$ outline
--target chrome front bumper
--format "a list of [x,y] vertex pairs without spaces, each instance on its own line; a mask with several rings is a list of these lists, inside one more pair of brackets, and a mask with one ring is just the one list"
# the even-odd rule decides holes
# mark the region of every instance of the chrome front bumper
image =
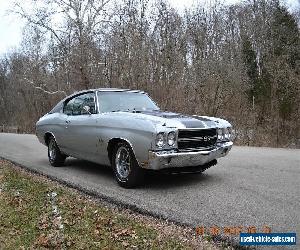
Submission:
[[173,151],[158,151],[160,152],[149,151],[149,158],[148,163],[142,167],[149,169],[158,170],[167,168],[176,167],[181,168],[179,167],[199,166],[203,165],[215,159],[226,156],[231,149],[233,144],[232,142],[226,142],[218,145],[215,149],[207,151],[185,152],[180,152],[180,153]]

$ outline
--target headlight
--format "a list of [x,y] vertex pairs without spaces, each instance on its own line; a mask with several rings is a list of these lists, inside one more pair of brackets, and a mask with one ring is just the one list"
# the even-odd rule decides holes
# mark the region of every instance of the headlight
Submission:
[[156,145],[157,147],[162,148],[165,144],[165,133],[161,132],[162,133],[158,133],[156,137]]
[[230,138],[230,137],[229,133],[228,128],[224,128],[223,131],[224,135],[224,139],[227,140],[231,139]]
[[218,136],[217,140],[218,138],[218,141],[222,141],[223,139],[223,130],[220,128],[217,129]]
[[217,129],[218,137],[218,141],[229,141],[233,139],[232,130],[232,128],[230,127],[226,127],[228,128],[219,128]]
[[174,146],[175,144],[176,136],[175,132],[169,132],[167,138],[167,142],[169,146]]
[[228,127],[228,140],[232,140],[233,139],[232,128],[233,127]]

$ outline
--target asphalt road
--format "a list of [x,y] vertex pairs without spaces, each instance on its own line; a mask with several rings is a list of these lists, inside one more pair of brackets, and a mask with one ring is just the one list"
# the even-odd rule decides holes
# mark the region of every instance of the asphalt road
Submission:
[[173,176],[158,174],[152,174],[148,176],[143,187],[136,189],[127,190],[119,187],[114,180],[112,172],[110,168],[71,158],[66,160],[66,166],[58,168],[51,167],[48,162],[46,147],[39,143],[35,135],[0,134],[0,156],[57,179],[90,191],[109,200],[119,203],[182,223],[194,226],[204,226],[208,228],[213,225],[220,227],[239,226],[256,226],[259,232],[264,225],[270,226],[273,232],[296,232],[300,236],[300,150],[247,147],[234,146],[232,150],[227,157],[220,159],[218,164],[202,174],[192,175],[179,175]]

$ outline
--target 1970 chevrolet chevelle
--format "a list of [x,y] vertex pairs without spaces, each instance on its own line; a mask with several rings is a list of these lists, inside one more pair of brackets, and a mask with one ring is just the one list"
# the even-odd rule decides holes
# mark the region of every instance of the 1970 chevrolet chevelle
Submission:
[[203,116],[193,116],[161,111],[152,99],[143,91],[118,89],[95,89],[78,92],[63,99],[47,114],[40,118],[36,125],[36,133],[39,141],[48,147],[48,156],[51,166],[60,166],[64,164],[65,158],[69,156],[94,162],[104,165],[112,166],[117,182],[124,187],[129,188],[141,184],[146,169],[158,170],[162,169],[195,172],[201,172],[217,163],[216,159],[227,155],[232,146],[232,127],[230,123],[222,119]]

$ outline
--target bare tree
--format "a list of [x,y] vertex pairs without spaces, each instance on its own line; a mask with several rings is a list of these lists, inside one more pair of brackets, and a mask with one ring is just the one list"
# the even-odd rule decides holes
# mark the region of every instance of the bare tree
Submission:
[[170,109],[180,112],[224,117],[233,123],[238,133],[238,143],[252,145],[286,146],[293,143],[300,135],[300,83],[300,48],[298,19],[279,0],[247,1],[230,6],[218,1],[212,1],[209,7],[202,1],[180,14],[165,0],[156,1],[144,0],[101,1],[91,0],[33,0],[33,10],[25,9],[20,2],[16,2],[13,12],[26,20],[28,24],[24,31],[22,45],[18,51],[1,59],[0,68],[0,109],[5,110],[5,116],[0,117],[0,123],[18,124],[22,131],[33,131],[36,119],[51,108],[62,97],[77,90],[103,86],[144,89],[150,93],[163,109]]

